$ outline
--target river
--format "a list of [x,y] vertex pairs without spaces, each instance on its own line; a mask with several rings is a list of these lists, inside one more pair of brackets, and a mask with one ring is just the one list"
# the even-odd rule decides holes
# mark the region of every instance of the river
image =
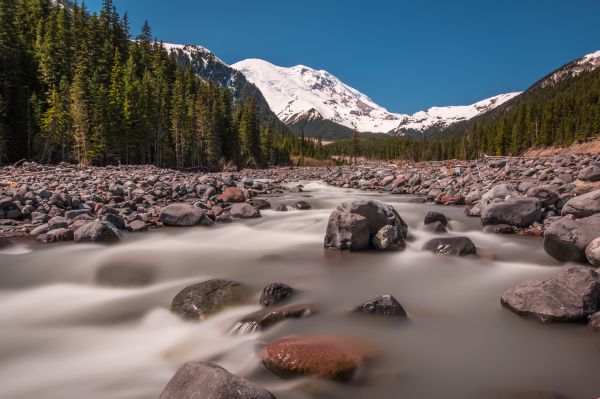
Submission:
[[[302,198],[312,204],[312,210],[283,212],[264,210],[262,218],[203,228],[163,228],[148,233],[126,234],[119,244],[108,246],[89,244],[19,244],[0,252],[0,397],[4,399],[61,398],[109,399],[156,398],[180,365],[189,360],[212,361],[269,389],[280,399],[337,398],[443,398],[448,399],[485,398],[498,391],[529,390],[556,391],[574,399],[594,399],[600,396],[600,339],[583,324],[542,324],[521,318],[502,308],[498,299],[503,292],[526,279],[552,277],[563,266],[545,254],[539,238],[484,234],[477,218],[465,218],[462,207],[445,207],[416,203],[412,197],[333,188],[318,182],[307,182],[305,192],[269,199],[273,206]],[[344,384],[307,378],[281,380],[262,368],[257,353],[265,342],[292,335],[323,333],[352,335],[371,342],[379,350],[351,384]],[[405,251],[387,253],[335,253],[322,248],[328,214],[341,201],[357,198],[378,199],[393,205],[408,224],[412,238]],[[187,322],[170,313],[169,304],[174,295],[185,286],[216,277],[242,282],[256,293],[253,302],[225,310],[202,322]],[[240,336],[228,332],[237,319],[259,309],[258,298],[262,287],[272,282],[285,282],[297,290],[293,303],[313,303],[318,313],[308,318],[285,321],[265,331]],[[479,257],[453,258],[436,256],[420,250],[423,243],[434,235],[423,227],[423,218],[428,210],[440,210],[450,218],[451,233],[469,236],[478,247]],[[393,294],[410,315],[409,324],[348,316],[348,309],[382,294]]]

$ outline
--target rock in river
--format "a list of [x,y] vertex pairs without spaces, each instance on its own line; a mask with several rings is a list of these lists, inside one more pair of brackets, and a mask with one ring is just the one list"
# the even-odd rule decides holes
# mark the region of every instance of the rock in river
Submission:
[[445,227],[448,223],[448,221],[445,215],[441,213],[433,211],[429,211],[426,215],[424,220],[424,224],[427,225],[437,222],[439,222]]
[[235,187],[227,187],[223,192],[220,197],[221,201],[226,202],[242,202],[246,200],[245,195],[243,190],[239,188]]
[[379,297],[369,301],[354,308],[352,311],[357,313],[378,315],[396,317],[403,319],[407,319],[407,315],[405,311],[398,301],[392,295],[383,295]]
[[381,228],[387,225],[393,226],[401,237],[407,237],[408,226],[392,206],[376,200],[356,200],[345,202],[338,205],[336,209],[343,212],[360,215],[366,218],[369,228],[370,237],[374,236]]
[[312,307],[308,305],[299,305],[296,304],[278,307],[269,307],[250,314],[244,317],[238,322],[234,326],[232,330],[241,333],[246,333],[254,331],[258,329],[266,329],[283,320],[295,318],[300,318],[312,315],[314,311]]
[[334,210],[329,218],[324,241],[324,246],[328,248],[343,250],[353,250],[353,251],[365,249],[369,248],[369,229],[367,219],[361,215]]
[[373,246],[377,249],[382,250],[397,250],[405,247],[405,242],[403,237],[398,234],[397,229],[390,225],[386,225],[379,230],[376,235],[372,237],[371,242]]
[[345,338],[332,336],[308,336],[283,339],[270,343],[261,350],[260,356],[264,366],[275,374],[283,378],[307,375],[322,378],[346,381],[351,379],[357,370],[366,359],[367,353],[360,345]]
[[516,287],[505,292],[501,298],[501,304],[520,316],[531,318],[543,322],[561,322],[586,320],[588,316],[600,310],[600,275],[588,267],[582,266],[571,266],[564,270],[554,277],[546,281],[533,280],[521,284]]
[[220,366],[210,363],[189,361],[180,367],[164,389],[159,398],[160,399],[275,399],[275,396],[265,389],[247,380],[232,374]]
[[232,206],[229,210],[232,217],[237,218],[257,218],[261,216],[260,211],[252,206],[246,203],[240,203]]
[[431,251],[438,255],[453,256],[463,256],[472,254],[476,254],[476,248],[473,242],[467,237],[446,237],[442,238],[436,238],[428,241],[423,245],[423,250]]
[[540,200],[536,198],[515,198],[504,201],[492,202],[482,209],[481,218],[481,222],[483,226],[505,224],[520,227],[527,227],[540,220],[542,213]]
[[563,217],[553,222],[546,230],[544,236],[544,248],[547,253],[553,257],[561,261],[587,262],[585,251],[591,241],[600,236],[600,214],[596,214],[591,216],[579,219],[576,219],[571,215]]
[[86,224],[77,229],[74,234],[74,240],[77,242],[115,242],[120,240],[121,234],[115,226],[107,222],[95,221]]
[[199,208],[189,204],[171,204],[164,208],[160,215],[160,219],[165,225],[174,226],[191,226],[199,224],[205,225],[209,225],[212,223],[211,219],[207,216],[205,211]]
[[228,305],[235,302],[239,302],[242,296],[241,287],[240,283],[226,280],[214,279],[186,287],[173,298],[171,305],[171,310],[186,319],[202,319]]
[[260,298],[259,303],[265,307],[267,307],[278,303],[286,299],[293,294],[293,289],[289,285],[281,283],[273,283],[266,286],[263,290]]

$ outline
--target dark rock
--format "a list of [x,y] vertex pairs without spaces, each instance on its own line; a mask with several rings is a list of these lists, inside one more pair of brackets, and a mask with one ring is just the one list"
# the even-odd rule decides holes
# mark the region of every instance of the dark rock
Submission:
[[353,250],[353,251],[365,249],[369,248],[369,226],[366,218],[362,215],[334,210],[330,215],[324,240],[324,247],[339,250]]
[[186,287],[173,298],[171,305],[171,310],[186,319],[201,319],[211,314],[232,303],[241,301],[241,286],[239,283],[226,280],[214,279]]
[[472,254],[476,254],[476,248],[473,242],[467,237],[446,237],[442,238],[436,238],[428,241],[423,245],[423,250],[431,251],[438,255],[451,256],[463,256]]
[[288,211],[288,207],[286,205],[282,204],[278,206],[275,210],[277,211],[284,212]]
[[600,165],[592,165],[585,168],[580,171],[578,177],[580,180],[593,182],[600,181]]
[[429,211],[426,215],[424,220],[424,224],[426,225],[431,224],[436,222],[440,222],[444,227],[448,224],[448,221],[445,215],[441,213],[433,211]]
[[492,202],[483,208],[481,215],[481,222],[483,226],[490,225],[507,224],[512,226],[521,227],[527,227],[540,220],[542,215],[541,204],[538,198],[516,198],[500,202]]
[[501,298],[502,305],[521,316],[531,318],[543,322],[560,322],[585,320],[590,315],[600,310],[600,276],[592,269],[582,266],[571,266],[564,270],[554,277],[547,281],[534,280],[523,283],[512,289],[505,292]]
[[48,222],[48,230],[53,230],[62,228],[66,228],[68,227],[68,223],[66,218],[61,216],[56,216],[51,218]]
[[570,214],[578,218],[586,217],[595,214],[600,213],[600,189],[574,197],[567,201],[562,208],[561,214],[564,216]]
[[199,198],[209,198],[213,196],[217,193],[216,189],[212,186],[208,184],[200,184],[196,186],[196,192]]
[[212,224],[212,220],[207,216],[205,211],[197,207],[187,204],[171,204],[163,209],[160,215],[160,219],[165,225],[174,226],[191,226],[200,224],[204,225],[208,225]]
[[360,345],[345,338],[330,336],[310,336],[284,339],[267,344],[259,353],[264,366],[273,373],[283,378],[307,375],[321,378],[346,381],[351,379],[357,370],[364,362],[367,356],[366,352]]
[[402,218],[401,218],[393,207],[382,202],[374,200],[356,200],[344,202],[338,205],[336,209],[342,212],[346,212],[363,216],[367,220],[370,238],[376,234],[380,229],[386,225],[390,225],[394,227],[399,235],[404,238],[407,237],[408,227]]
[[0,249],[3,249],[9,247],[13,245],[12,241],[8,238],[4,237],[0,237]]
[[119,232],[112,224],[105,222],[95,221],[82,226],[75,231],[74,238],[76,242],[114,242],[119,241],[121,236]]
[[312,315],[314,311],[312,307],[308,305],[295,305],[265,308],[244,317],[233,326],[232,331],[243,333],[251,332],[268,328],[286,319],[301,318]]
[[591,241],[600,236],[600,214],[596,214],[585,218],[575,219],[571,216],[566,216],[559,219],[550,224],[545,231],[544,236],[544,248],[547,253],[553,257],[561,261],[571,261],[583,263],[587,262],[585,251]]
[[354,308],[352,311],[358,313],[379,315],[386,316],[392,316],[406,319],[407,315],[405,311],[398,301],[392,295],[383,295],[377,298],[376,298]]
[[101,220],[112,224],[118,229],[120,230],[124,230],[126,226],[125,220],[121,217],[117,215],[113,214],[108,214],[104,216],[103,216]]
[[439,221],[434,221],[436,222],[430,223],[425,225],[427,230],[437,233],[441,233],[446,232],[448,231],[443,223]]
[[160,395],[159,399],[275,399],[275,396],[265,389],[242,378],[232,374],[223,368],[214,364],[201,362],[188,362],[179,368]]
[[232,206],[229,211],[232,217],[237,218],[256,218],[261,217],[260,211],[247,203],[239,203]]
[[307,210],[311,209],[311,205],[307,202],[302,200],[296,201],[294,205],[296,209],[303,210]]
[[293,294],[293,289],[289,285],[281,283],[273,283],[268,285],[263,289],[259,302],[262,305],[266,307],[276,304],[287,298]]
[[373,246],[377,249],[382,250],[396,250],[401,249],[405,247],[405,242],[403,237],[399,235],[397,229],[390,225],[386,225],[379,230],[376,235],[372,237],[371,242]]
[[248,201],[249,204],[258,210],[267,209],[271,208],[271,205],[267,200],[263,199],[253,199]]
[[547,207],[555,204],[559,197],[558,191],[556,187],[551,185],[543,185],[529,188],[526,193],[527,197],[536,198],[538,199],[543,207]]
[[77,209],[75,210],[70,210],[65,212],[65,218],[68,220],[72,220],[81,215],[84,215],[91,216],[91,210],[89,209]]

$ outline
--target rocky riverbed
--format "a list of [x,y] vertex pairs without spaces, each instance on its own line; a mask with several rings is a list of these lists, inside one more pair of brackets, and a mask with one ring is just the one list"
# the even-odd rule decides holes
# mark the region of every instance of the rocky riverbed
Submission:
[[[584,375],[600,363],[595,353],[555,350],[579,342],[593,343],[600,324],[600,276],[597,271],[600,240],[600,159],[570,156],[545,159],[497,159],[472,162],[368,163],[355,167],[323,168],[286,168],[207,174],[142,167],[92,168],[65,164],[51,167],[28,163],[2,169],[0,180],[0,207],[4,250],[0,264],[2,333],[15,349],[1,352],[19,359],[16,364],[45,363],[44,340],[58,328],[70,337],[78,332],[95,342],[100,331],[86,332],[90,323],[120,340],[127,325],[136,325],[136,340],[162,324],[180,332],[171,337],[152,336],[160,351],[140,347],[138,353],[156,363],[145,368],[161,375],[157,378],[136,377],[148,387],[130,386],[130,397],[156,396],[162,385],[162,398],[213,397],[274,398],[351,397],[393,397],[393,392],[452,397],[533,398],[590,397],[600,391]],[[5,394],[16,397],[37,396],[46,385],[18,378],[19,366],[0,370]],[[98,391],[61,386],[57,393],[116,398],[128,389],[108,372],[110,378],[98,382]],[[559,383],[565,360],[570,365],[574,384]],[[73,361],[72,345],[56,336],[53,340],[65,348],[67,362]],[[443,369],[461,358],[468,364],[455,374]],[[504,365],[489,366],[494,379],[478,365],[498,358]],[[498,341],[489,348],[472,347],[491,335]],[[89,352],[88,366],[96,367],[102,352]],[[107,349],[119,357],[129,339]],[[546,323],[568,322],[570,327],[552,328],[525,319]],[[331,385],[310,382],[307,377],[336,381]],[[501,306],[522,317],[509,320]],[[31,310],[43,304],[47,311],[42,316]],[[19,347],[40,347],[29,356]],[[183,364],[167,384],[169,370]],[[554,367],[547,365],[546,358],[562,359]],[[437,383],[428,385],[423,379],[429,373]],[[207,347],[199,350],[197,339],[207,340]],[[42,327],[37,333],[29,332],[31,324]],[[438,340],[455,347],[438,347]],[[274,376],[290,383],[280,386]],[[530,370],[546,370],[538,377]],[[477,351],[482,359],[470,359]]]

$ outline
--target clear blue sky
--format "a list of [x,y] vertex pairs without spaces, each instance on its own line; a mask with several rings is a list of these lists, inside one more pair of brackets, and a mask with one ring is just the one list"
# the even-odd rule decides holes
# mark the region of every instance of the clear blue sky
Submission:
[[[583,55],[600,49],[600,0],[437,0],[386,1],[382,0],[308,0],[296,1],[274,0],[114,0],[119,12],[128,11],[133,35],[137,34],[144,20],[149,19],[155,37],[168,42],[203,45],[229,64],[247,58],[262,58],[282,67],[302,64],[318,69],[324,69],[371,97],[376,102],[395,112],[410,113],[436,105],[468,104],[499,93],[521,90],[556,67]],[[86,4],[93,11],[98,10],[102,0],[87,0]]]

